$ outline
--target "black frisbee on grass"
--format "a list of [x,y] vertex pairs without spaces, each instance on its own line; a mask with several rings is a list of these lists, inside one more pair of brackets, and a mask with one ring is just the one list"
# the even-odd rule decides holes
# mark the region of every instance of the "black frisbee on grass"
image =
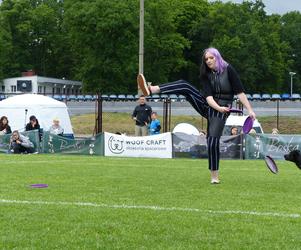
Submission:
[[278,168],[275,162],[271,156],[265,156],[265,160],[264,158],[266,164],[268,168],[272,173],[277,174],[278,172]]
[[254,121],[253,121],[252,117],[248,116],[245,121],[243,125],[243,132],[244,134],[248,134],[253,127],[253,125]]

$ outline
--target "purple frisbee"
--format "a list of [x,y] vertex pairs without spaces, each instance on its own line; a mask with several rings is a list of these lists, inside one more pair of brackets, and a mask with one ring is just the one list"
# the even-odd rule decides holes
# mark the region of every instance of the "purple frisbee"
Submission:
[[253,122],[254,122],[252,118],[249,116],[248,116],[245,121],[243,125],[243,132],[244,134],[248,134],[252,128],[253,126]]
[[271,156],[265,156],[265,160],[264,158],[266,164],[268,168],[272,173],[277,174],[278,172],[278,168],[275,162]]
[[243,111],[242,110],[234,108],[230,108],[229,112],[232,113],[241,113],[242,115]]
[[31,184],[30,187],[33,188],[47,188],[48,186],[48,184]]

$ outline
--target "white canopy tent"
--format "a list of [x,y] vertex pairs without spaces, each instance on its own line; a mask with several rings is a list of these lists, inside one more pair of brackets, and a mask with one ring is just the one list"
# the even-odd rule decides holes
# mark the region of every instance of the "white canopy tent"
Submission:
[[29,117],[33,114],[37,118],[41,127],[44,131],[48,131],[53,122],[53,118],[59,118],[60,124],[64,130],[64,134],[68,136],[73,136],[73,132],[70,119],[67,108],[66,104],[58,101],[46,96],[34,94],[23,94],[21,95],[13,96],[1,101],[0,102],[0,116],[7,116],[12,130],[24,131],[26,123],[30,122],[29,121]]

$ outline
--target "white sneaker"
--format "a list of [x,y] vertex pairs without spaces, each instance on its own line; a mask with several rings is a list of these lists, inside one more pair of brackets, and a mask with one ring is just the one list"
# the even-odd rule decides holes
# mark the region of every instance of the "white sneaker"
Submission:
[[220,184],[220,181],[217,179],[212,179],[211,182],[211,184]]
[[142,92],[144,96],[148,96],[150,95],[150,91],[145,79],[146,78],[142,75],[144,74],[138,74],[137,79],[137,81],[138,85]]

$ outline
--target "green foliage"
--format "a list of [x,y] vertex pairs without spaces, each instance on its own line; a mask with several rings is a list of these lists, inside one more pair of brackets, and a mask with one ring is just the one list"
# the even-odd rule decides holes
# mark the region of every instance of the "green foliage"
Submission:
[[[183,78],[196,85],[198,84],[199,67],[203,49],[213,45],[221,51],[225,59],[236,68],[248,92],[287,92],[289,88],[289,70],[298,73],[294,78],[295,91],[301,91],[301,16],[300,12],[291,12],[284,15],[267,15],[262,0],[245,1],[241,4],[216,2],[209,2],[205,0],[146,0],[145,5],[145,48],[144,72],[148,80],[158,83]],[[136,77],[138,69],[139,25],[139,0],[93,0],[89,1],[71,0],[4,0],[0,6],[0,78],[19,76],[21,71],[33,69],[40,75],[80,80],[84,82],[85,92],[122,93],[136,93]]]

